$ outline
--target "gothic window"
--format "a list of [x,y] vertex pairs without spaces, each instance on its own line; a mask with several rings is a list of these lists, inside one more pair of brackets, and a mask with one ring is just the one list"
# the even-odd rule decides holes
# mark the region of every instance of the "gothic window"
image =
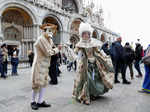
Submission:
[[70,12],[78,13],[78,10],[77,5],[74,0],[62,0],[62,9],[63,9]]
[[16,41],[21,39],[21,36],[18,30],[14,27],[11,27],[7,28],[4,32],[5,41],[6,40],[16,40]]
[[81,21],[77,19],[77,20],[74,21],[71,26],[71,33],[78,34],[79,32],[79,26]]
[[92,38],[97,38],[97,34],[96,31],[94,31],[92,36],[94,37]]
[[103,33],[101,36],[101,41],[104,42],[105,42],[105,37]]

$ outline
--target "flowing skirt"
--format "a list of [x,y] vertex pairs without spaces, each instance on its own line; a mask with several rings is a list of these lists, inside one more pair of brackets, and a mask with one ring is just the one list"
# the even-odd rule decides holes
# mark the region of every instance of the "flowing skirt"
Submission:
[[77,78],[75,79],[74,86],[73,95],[75,98],[77,100],[82,102],[83,101],[90,101],[91,96],[98,97],[96,96],[102,95],[107,92],[108,92],[109,89],[106,87],[102,81],[102,79],[101,79],[97,64],[95,63],[97,62],[93,63],[88,62],[88,70],[87,70],[84,72],[77,74]]

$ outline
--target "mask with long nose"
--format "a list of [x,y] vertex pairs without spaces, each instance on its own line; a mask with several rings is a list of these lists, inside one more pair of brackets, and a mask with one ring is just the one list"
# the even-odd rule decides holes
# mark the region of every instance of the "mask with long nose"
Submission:
[[51,29],[49,28],[46,29],[46,34],[47,34],[49,38],[53,38],[53,33]]

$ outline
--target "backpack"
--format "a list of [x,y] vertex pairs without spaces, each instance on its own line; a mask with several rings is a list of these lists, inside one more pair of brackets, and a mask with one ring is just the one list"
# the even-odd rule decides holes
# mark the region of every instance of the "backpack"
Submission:
[[131,63],[132,63],[135,57],[134,51],[133,50],[129,48],[125,48],[125,50],[124,57],[126,62]]
[[144,57],[144,50],[142,48],[141,57]]

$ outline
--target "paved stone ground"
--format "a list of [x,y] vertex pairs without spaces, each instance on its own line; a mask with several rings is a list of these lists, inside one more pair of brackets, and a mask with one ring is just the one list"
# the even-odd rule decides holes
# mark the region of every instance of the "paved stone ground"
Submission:
[[[41,108],[36,112],[150,112],[150,108],[149,110],[150,104],[150,95],[146,94],[138,93],[137,91],[141,88],[142,80],[144,79],[138,79],[136,78],[133,80],[131,85],[116,84],[113,90],[111,90],[103,96],[100,97],[97,101],[93,101],[90,106],[83,105],[75,101],[71,98],[72,93],[73,81],[75,74],[74,72],[67,72],[65,66],[62,66],[61,69],[62,73],[60,78],[59,76],[59,84],[55,86],[49,85],[47,89],[46,88],[45,98],[47,102],[52,104],[52,108],[43,109],[45,108]],[[5,79],[0,79],[0,112],[35,112],[30,108],[31,92],[31,81],[30,77],[31,69],[29,68],[27,69],[20,69],[19,72],[19,76],[9,76],[8,79],[4,80]],[[135,70],[135,74],[137,73]],[[129,76],[127,72],[128,78]],[[144,74],[144,69],[143,72]]]

